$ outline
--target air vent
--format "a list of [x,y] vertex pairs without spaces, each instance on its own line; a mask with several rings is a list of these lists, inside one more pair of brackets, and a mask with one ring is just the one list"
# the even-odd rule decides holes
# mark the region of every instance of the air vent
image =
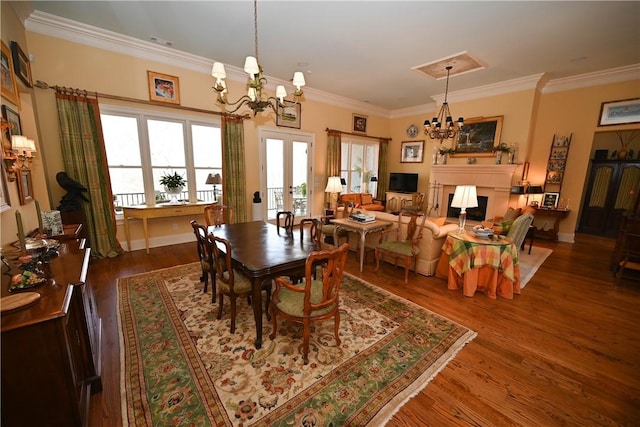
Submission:
[[487,68],[480,61],[474,58],[466,51],[464,51],[445,58],[440,59],[436,61],[420,65],[412,68],[414,70],[431,78],[438,80],[446,78],[447,74],[446,67],[450,65],[452,66],[450,76],[453,76],[467,73]]

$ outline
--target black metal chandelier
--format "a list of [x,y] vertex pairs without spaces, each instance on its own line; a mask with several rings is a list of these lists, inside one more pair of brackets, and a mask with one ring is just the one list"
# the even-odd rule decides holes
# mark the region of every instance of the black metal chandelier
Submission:
[[450,71],[453,67],[449,65],[446,67],[447,73],[445,95],[444,101],[439,112],[438,116],[433,118],[431,124],[428,119],[424,121],[424,133],[432,139],[440,141],[440,145],[446,139],[453,139],[464,124],[464,118],[459,116],[458,121],[454,123],[450,112],[448,103],[447,101]]

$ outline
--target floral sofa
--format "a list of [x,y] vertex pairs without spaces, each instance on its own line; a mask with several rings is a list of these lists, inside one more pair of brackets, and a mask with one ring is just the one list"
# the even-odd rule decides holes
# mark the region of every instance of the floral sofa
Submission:
[[339,198],[339,204],[352,204],[357,209],[363,209],[369,211],[383,211],[385,210],[384,206],[381,201],[375,200],[373,199],[373,195],[369,193],[342,193]]
[[[418,257],[416,269],[418,273],[427,276],[431,276],[435,274],[436,267],[441,253],[441,249],[448,234],[458,229],[458,224],[445,224],[446,218],[427,218],[424,223],[423,235],[419,244],[420,252]],[[392,222],[394,228],[398,227],[398,216],[393,214],[381,211],[366,212],[375,216],[377,220],[382,220]],[[380,233],[373,233],[366,236],[366,246],[372,248],[379,242],[380,237]],[[360,239],[360,235],[356,233],[349,233],[349,247],[355,250],[358,247]],[[406,235],[406,225],[409,221],[409,216],[403,218],[403,222],[400,226],[405,227],[400,234],[402,236]],[[395,238],[395,233],[388,233],[387,238],[391,239]],[[395,262],[392,258],[388,262]]]

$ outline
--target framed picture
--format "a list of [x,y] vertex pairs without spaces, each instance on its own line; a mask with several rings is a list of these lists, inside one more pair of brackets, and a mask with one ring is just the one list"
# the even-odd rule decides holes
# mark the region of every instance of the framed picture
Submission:
[[545,192],[543,198],[542,203],[542,207],[555,209],[557,206],[559,195],[559,193],[553,192]]
[[301,104],[295,102],[284,100],[284,107],[278,106],[278,110],[277,114],[276,121],[277,126],[293,128],[300,129],[301,125]]
[[31,170],[27,169],[21,169],[17,172],[18,176],[18,192],[19,196],[20,204],[23,205],[33,200],[33,190],[32,183]]
[[13,64],[15,75],[21,79],[24,84],[28,87],[32,87],[32,78],[31,74],[30,61],[26,55],[20,47],[17,42],[13,41],[11,43],[11,48]]
[[9,195],[8,190],[7,179],[5,169],[5,163],[1,162],[1,171],[0,182],[1,180],[0,187],[0,212],[3,212],[11,208]]
[[1,83],[1,93],[4,98],[15,105],[19,107],[19,99],[17,86],[13,64],[11,53],[8,46],[3,42],[0,41],[1,45],[0,65]]
[[598,126],[606,126],[637,123],[640,123],[640,98],[634,98],[625,100],[606,102],[601,103],[600,116]]
[[561,171],[552,171],[550,170],[547,174],[547,176],[546,183],[551,184],[561,184],[562,182],[563,176],[563,172]]
[[487,117],[468,119],[464,124],[463,129],[459,131],[455,144],[455,156],[489,157],[494,155],[493,149],[500,141],[503,118],[503,116],[497,116],[493,117]]
[[150,100],[155,101],[173,104],[180,104],[179,83],[179,78],[177,77],[151,71],[147,71],[148,75],[148,83]]
[[356,132],[366,133],[367,125],[367,116],[362,115],[358,114],[353,114],[353,131]]
[[423,163],[424,140],[420,140],[418,141],[406,141],[402,142],[401,149],[401,163]]
[[2,112],[2,117],[8,122],[9,126],[9,133],[8,137],[10,141],[12,135],[22,135],[21,124],[20,118],[19,114],[7,106],[3,104],[1,108]]

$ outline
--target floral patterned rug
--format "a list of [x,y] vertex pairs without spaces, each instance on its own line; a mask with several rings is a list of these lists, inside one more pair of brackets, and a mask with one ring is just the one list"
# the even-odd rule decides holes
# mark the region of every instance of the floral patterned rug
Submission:
[[[263,347],[257,351],[254,346],[255,328],[251,308],[246,299],[239,300],[235,335],[230,333],[229,311],[225,312],[221,321],[216,320],[218,305],[211,303],[211,293],[203,294],[199,264],[195,263],[118,279],[118,309],[121,357],[122,424],[134,426],[375,426],[384,424],[408,400],[423,389],[428,383],[476,334],[471,330],[345,273],[341,295],[340,347],[336,346],[333,334],[333,320],[321,322],[312,330],[308,365],[303,365],[301,352],[302,326],[279,319],[279,331],[275,340],[270,340],[271,322],[263,320]],[[224,308],[230,309],[226,299]]]

